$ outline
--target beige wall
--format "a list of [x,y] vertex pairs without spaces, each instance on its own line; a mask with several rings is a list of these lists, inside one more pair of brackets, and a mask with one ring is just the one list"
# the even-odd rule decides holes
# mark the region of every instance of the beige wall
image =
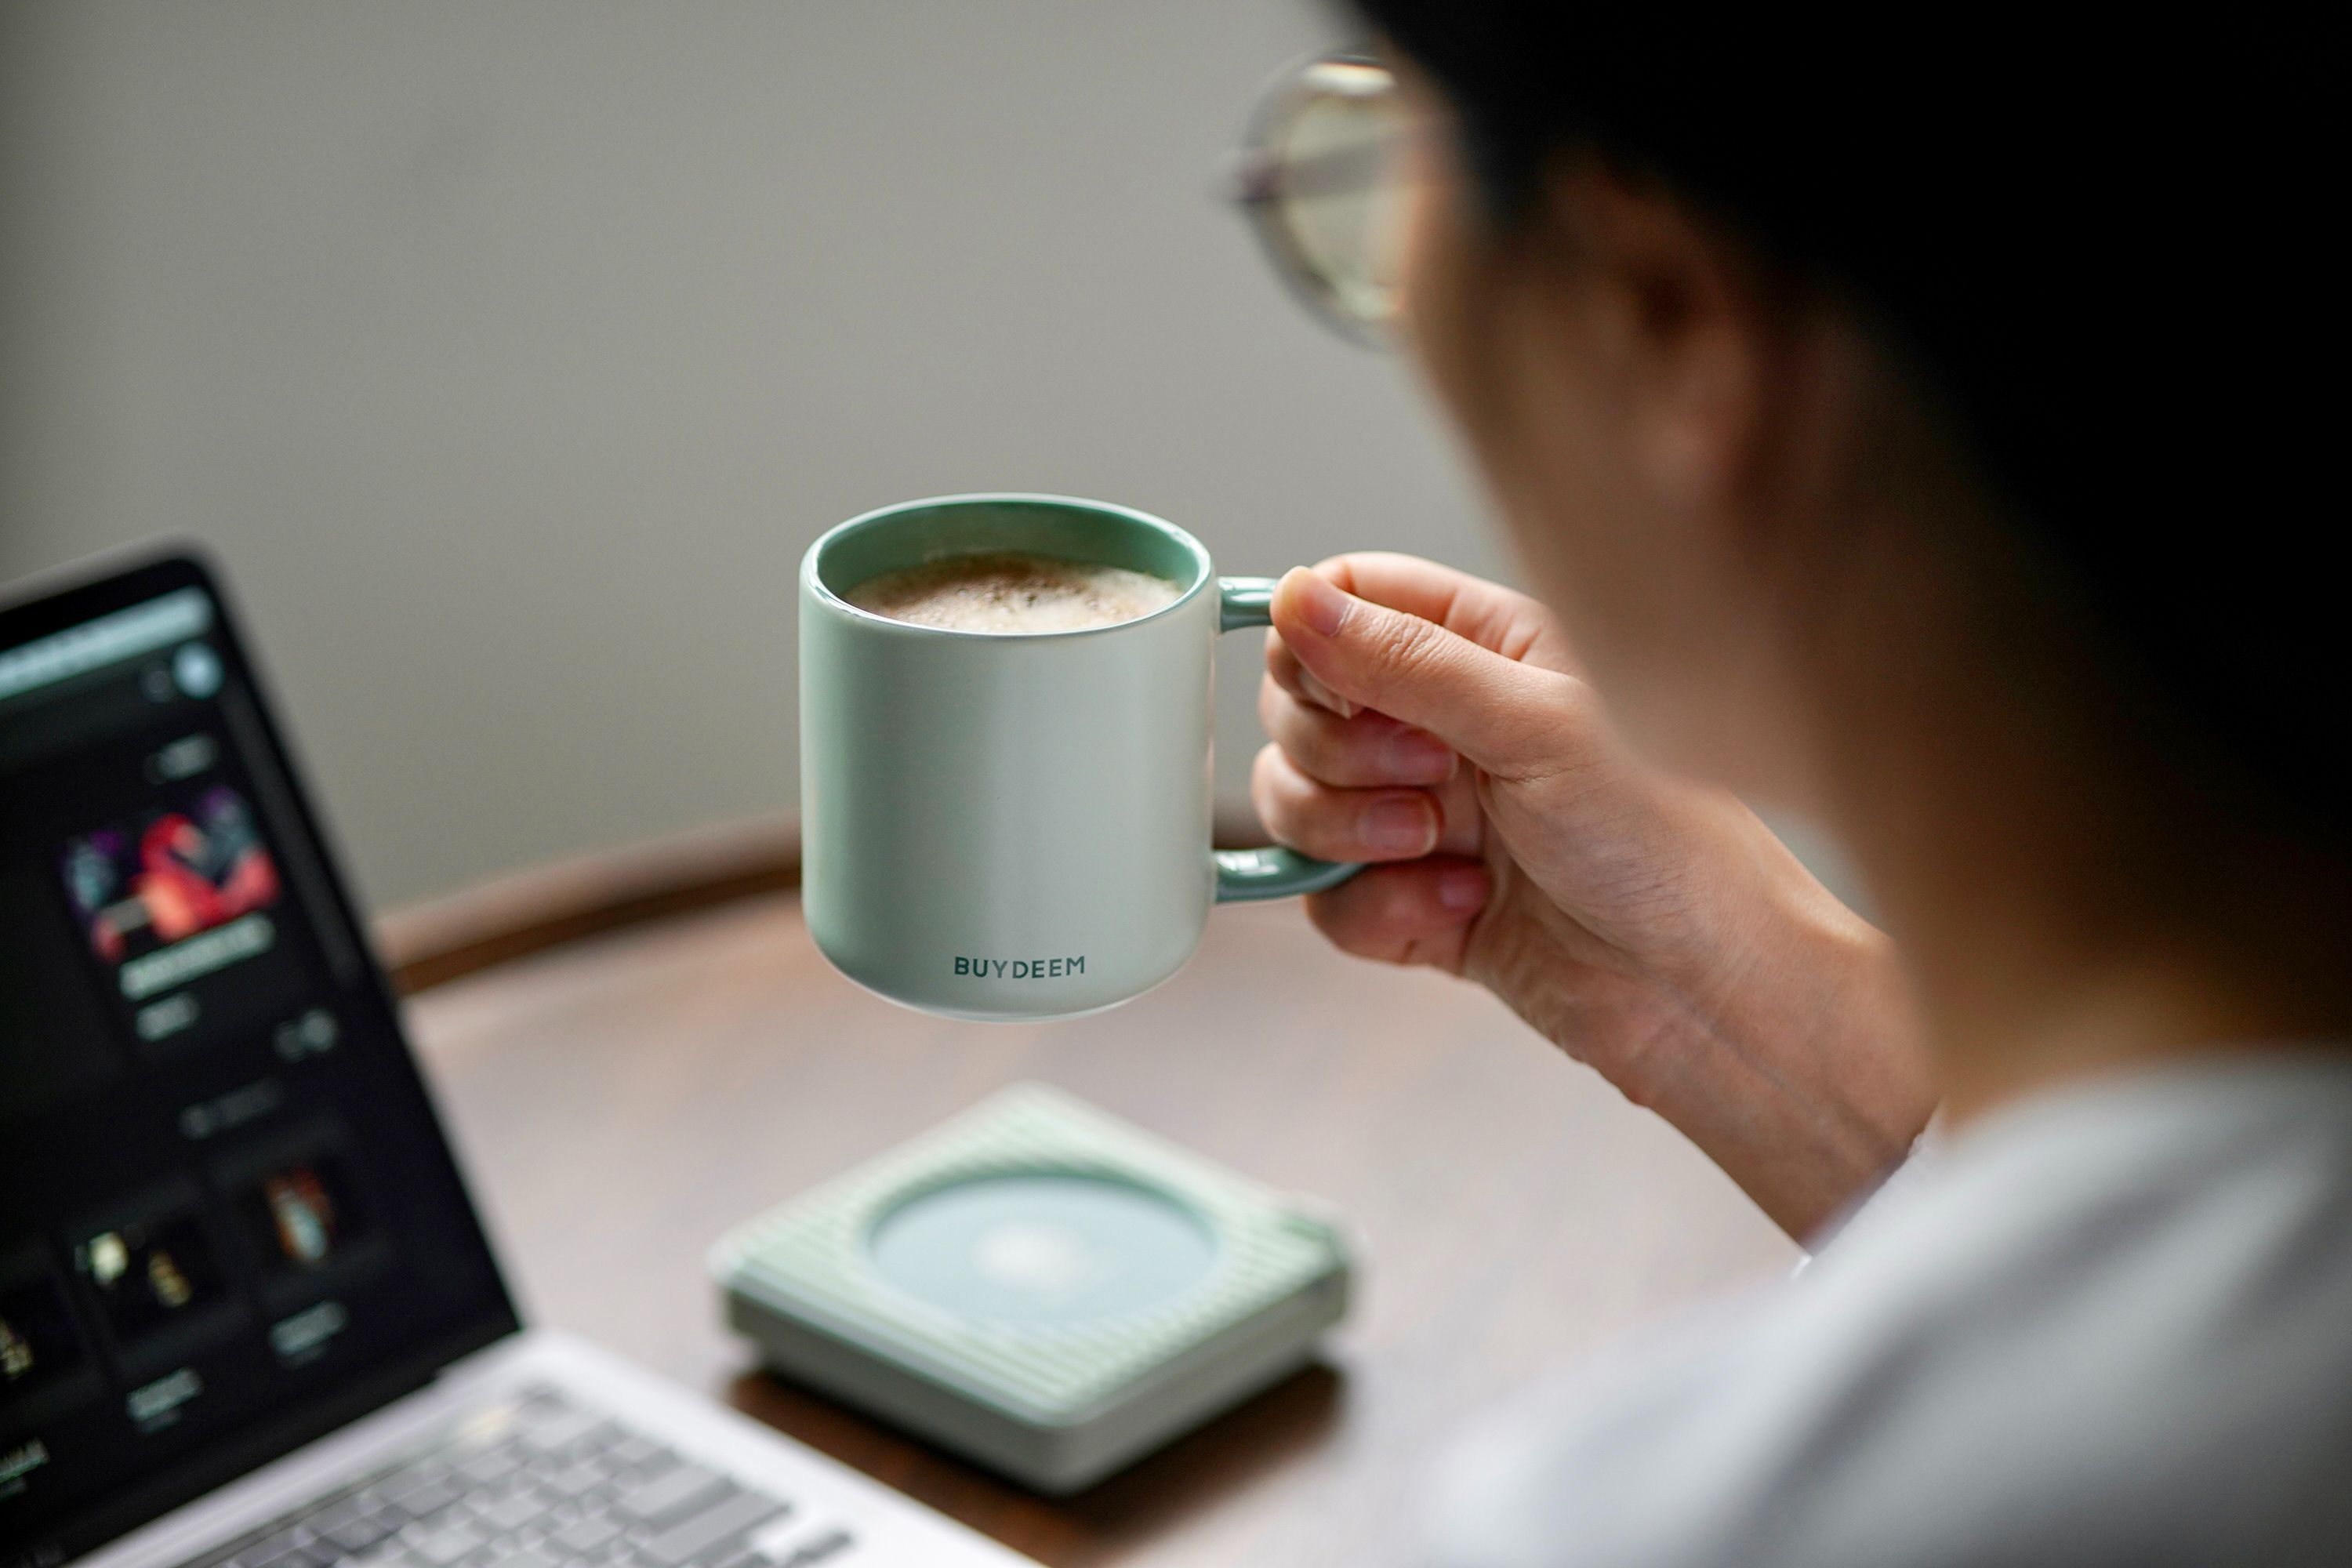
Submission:
[[[1395,365],[1324,338],[1279,292],[1212,184],[1255,84],[1327,25],[1299,0],[769,0],[757,4],[37,0],[0,14],[0,576],[159,531],[195,534],[226,556],[368,893],[393,902],[542,858],[789,803],[794,792],[791,569],[823,525],[882,501],[979,487],[1070,490],[1159,510],[1203,535],[1228,571],[1266,571],[1354,544],[1412,548],[1487,570],[1496,563],[1465,486]],[[1246,695],[1255,648],[1228,648],[1219,776],[1237,792],[1255,743]]]

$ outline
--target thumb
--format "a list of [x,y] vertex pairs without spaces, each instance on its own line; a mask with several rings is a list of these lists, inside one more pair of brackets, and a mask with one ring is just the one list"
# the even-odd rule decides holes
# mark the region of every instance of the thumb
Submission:
[[1280,582],[1272,603],[1273,623],[1294,656],[1335,694],[1430,732],[1482,770],[1506,778],[1542,770],[1562,747],[1559,727],[1581,706],[1581,684],[1573,678],[1508,658],[1431,621],[1349,595],[1313,570],[1294,567]]

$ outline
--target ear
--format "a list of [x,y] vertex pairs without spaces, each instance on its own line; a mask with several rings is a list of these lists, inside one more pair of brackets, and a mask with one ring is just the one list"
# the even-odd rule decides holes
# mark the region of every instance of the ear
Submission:
[[1584,332],[1616,399],[1629,461],[1660,506],[1685,514],[1734,509],[1745,499],[1761,464],[1780,355],[1770,300],[1763,275],[1743,246],[1662,188],[1635,183],[1586,160],[1565,171],[1550,186],[1549,206],[1584,285],[1579,292],[1591,313]]

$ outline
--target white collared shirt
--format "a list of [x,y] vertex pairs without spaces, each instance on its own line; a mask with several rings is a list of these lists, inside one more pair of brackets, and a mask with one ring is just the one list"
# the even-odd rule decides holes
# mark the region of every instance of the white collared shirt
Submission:
[[2352,1051],[2318,1049],[2227,1056],[2062,1089],[1994,1113],[1914,1161],[1860,1209],[1794,1281],[1687,1316],[1499,1414],[1457,1450],[1438,1488],[1428,1558],[1445,1568],[1885,1568],[1954,1564],[2352,1563]]

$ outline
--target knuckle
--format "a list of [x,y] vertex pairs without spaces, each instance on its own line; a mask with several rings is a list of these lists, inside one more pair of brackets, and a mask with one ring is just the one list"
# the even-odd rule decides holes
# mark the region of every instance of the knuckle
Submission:
[[1347,834],[1342,826],[1335,826],[1327,795],[1309,782],[1301,781],[1275,788],[1270,796],[1259,801],[1261,820],[1271,837],[1279,844],[1305,854],[1328,859],[1347,858]]
[[1413,682],[1440,663],[1443,655],[1438,628],[1416,617],[1399,614],[1385,615],[1370,630],[1375,658],[1379,667],[1396,679]]
[[1345,888],[1312,896],[1306,900],[1306,912],[1313,927],[1336,948],[1351,955],[1370,958],[1385,958],[1384,945],[1377,936],[1376,929],[1363,919],[1362,898]]
[[1277,739],[1294,766],[1306,779],[1324,783],[1340,782],[1334,777],[1332,747],[1327,726],[1312,710],[1294,708]]
[[1253,762],[1252,777],[1254,794],[1269,798],[1278,797],[1288,782],[1286,759],[1281,747],[1276,743],[1269,742],[1259,750]]
[[1383,782],[1385,770],[1380,765],[1380,737],[1391,724],[1376,714],[1360,711],[1350,718],[1319,715],[1314,728],[1312,771],[1327,783],[1355,785]]
[[1265,826],[1279,843],[1307,853],[1315,852],[1315,845],[1307,841],[1317,837],[1317,786],[1304,775],[1277,744],[1269,744],[1260,751],[1253,766],[1252,798]]
[[1302,699],[1307,696],[1307,675],[1303,666],[1286,649],[1278,655],[1270,657],[1265,679],[1278,689]]
[[1260,720],[1273,744],[1294,769],[1310,777],[1321,776],[1326,748],[1316,711],[1288,694],[1277,694],[1261,705]]
[[1354,956],[1395,965],[1410,960],[1413,932],[1391,879],[1375,869],[1335,889],[1310,897],[1306,902],[1309,921],[1336,949]]
[[1266,729],[1295,768],[1307,779],[1321,785],[1345,788],[1368,786],[1391,782],[1382,759],[1381,743],[1394,723],[1370,712],[1346,718],[1292,701],[1266,716]]
[[1269,676],[1260,682],[1257,709],[1261,724],[1271,737],[1279,738],[1282,725],[1287,720],[1290,701],[1289,694]]
[[1295,814],[1297,804],[1297,788],[1292,773],[1278,747],[1269,744],[1259,752],[1252,768],[1251,797],[1263,821],[1280,837]]
[[1426,624],[1414,617],[1391,612],[1379,616],[1368,629],[1374,652],[1383,665],[1397,666],[1408,665],[1424,657],[1423,630]]

